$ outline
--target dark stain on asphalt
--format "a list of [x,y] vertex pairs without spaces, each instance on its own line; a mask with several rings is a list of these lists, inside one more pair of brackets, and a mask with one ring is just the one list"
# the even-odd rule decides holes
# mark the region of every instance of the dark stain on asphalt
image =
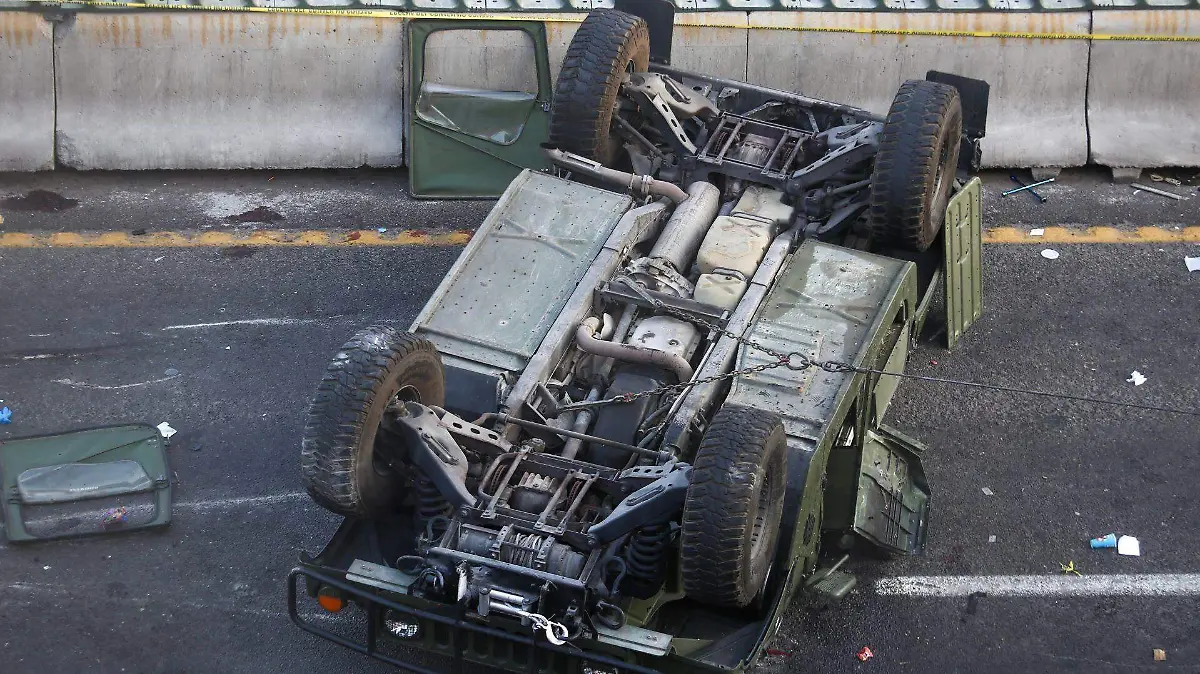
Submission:
[[55,192],[44,190],[36,189],[19,196],[15,195],[7,197],[0,202],[3,207],[16,211],[54,213],[65,211],[78,205],[78,200],[65,197]]
[[278,222],[286,219],[281,214],[265,206],[260,206],[237,215],[232,215],[225,218],[225,221],[229,223],[263,223],[268,224]]
[[968,615],[976,615],[978,608],[980,599],[988,596],[986,592],[977,592],[969,593],[965,614],[962,618],[962,622],[966,622]]
[[231,258],[247,258],[253,255],[258,249],[245,245],[235,245],[233,246],[224,247],[219,250],[220,255]]

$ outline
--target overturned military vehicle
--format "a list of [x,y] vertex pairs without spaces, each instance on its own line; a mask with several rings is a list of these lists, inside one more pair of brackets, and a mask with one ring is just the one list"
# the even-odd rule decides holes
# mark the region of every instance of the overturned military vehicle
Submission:
[[[669,46],[670,16],[598,9],[588,16],[571,42],[556,88],[545,151],[553,171],[524,171],[512,182],[408,331],[374,326],[343,345],[317,388],[304,434],[301,462],[304,482],[317,503],[347,518],[323,552],[303,559],[289,580],[290,613],[303,628],[411,671],[429,671],[406,656],[406,646],[516,671],[569,672],[731,671],[753,663],[799,591],[839,598],[854,585],[843,564],[849,552],[919,553],[928,530],[929,496],[916,442],[884,425],[908,353],[936,299],[945,303],[947,339],[955,340],[979,314],[979,183],[955,177],[977,164],[988,85],[939,73],[902,85],[887,116],[748,84],[684,72],[664,65],[662,32]],[[341,618],[356,614],[357,636],[305,617],[304,593]]]

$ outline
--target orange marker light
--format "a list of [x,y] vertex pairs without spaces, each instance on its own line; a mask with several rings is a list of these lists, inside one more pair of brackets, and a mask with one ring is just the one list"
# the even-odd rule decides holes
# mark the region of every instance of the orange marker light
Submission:
[[326,589],[322,589],[318,594],[317,599],[320,606],[327,611],[331,613],[336,613],[341,611],[345,606],[345,601],[341,597]]

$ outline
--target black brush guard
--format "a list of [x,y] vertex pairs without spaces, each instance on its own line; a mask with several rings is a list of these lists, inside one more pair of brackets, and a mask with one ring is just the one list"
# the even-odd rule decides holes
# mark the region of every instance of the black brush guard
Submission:
[[[288,611],[292,621],[301,629],[355,651],[416,674],[444,674],[445,668],[431,669],[398,659],[380,651],[378,636],[385,611],[390,610],[420,622],[421,635],[434,635],[434,646],[419,640],[387,639],[407,648],[427,650],[452,659],[453,672],[460,672],[466,662],[510,669],[518,666],[531,673],[559,673],[581,672],[584,663],[615,669],[621,673],[660,674],[659,671],[593,651],[584,651],[570,644],[558,646],[537,639],[474,623],[460,616],[449,616],[397,602],[346,581],[338,572],[310,566],[293,568],[288,577]],[[349,639],[304,619],[299,613],[297,585],[302,576],[310,585],[328,586],[339,590],[344,598],[361,606],[366,614],[366,637],[360,641]],[[507,643],[509,648],[497,649],[492,647],[496,640]],[[509,658],[494,656],[499,649],[515,655]],[[468,656],[466,645],[473,644],[475,657]],[[516,652],[523,652],[526,657],[516,658]],[[438,633],[446,638],[437,639]]]

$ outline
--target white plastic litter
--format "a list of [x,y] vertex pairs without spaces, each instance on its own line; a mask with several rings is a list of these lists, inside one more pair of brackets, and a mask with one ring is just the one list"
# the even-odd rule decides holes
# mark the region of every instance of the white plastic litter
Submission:
[[1034,228],[1029,231],[1029,236],[1042,236],[1046,233],[1044,228]]
[[168,422],[163,422],[156,426],[162,436],[163,437],[168,439],[172,436],[177,433],[177,430],[171,427]]
[[1129,536],[1120,536],[1117,542],[1117,550],[1119,554],[1130,556],[1140,556],[1140,544],[1137,538]]
[[1185,257],[1185,263],[1186,267],[1189,272],[1196,271],[1200,271],[1200,257]]
[[988,541],[990,543],[996,543],[997,541],[997,536],[995,535],[990,535]]
[[994,494],[993,490],[988,487],[984,487],[983,486],[982,491],[986,496],[993,496]]
[[1136,386],[1139,386],[1143,384],[1147,381],[1147,378],[1139,372],[1135,370],[1131,373],[1131,377],[1126,380],[1127,382],[1132,383]]
[[1041,251],[1041,256],[1047,259],[1052,260],[1058,259],[1060,255],[1057,250],[1049,249],[1045,249]]

